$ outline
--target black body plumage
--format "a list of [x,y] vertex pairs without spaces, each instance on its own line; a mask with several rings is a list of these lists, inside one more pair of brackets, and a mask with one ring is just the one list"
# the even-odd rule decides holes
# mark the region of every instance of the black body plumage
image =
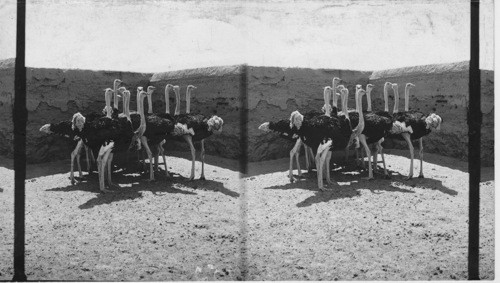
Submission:
[[193,142],[198,141],[205,139],[213,134],[209,129],[208,123],[209,118],[201,114],[180,114],[175,116],[175,124],[179,123],[187,126],[187,129],[193,129],[195,135],[191,137]]
[[281,138],[283,138],[290,141],[296,141],[298,137],[296,134],[295,136],[293,131],[290,127],[290,122],[288,119],[284,119],[276,122],[269,122],[269,130],[273,131],[279,134]]
[[[393,113],[394,121],[404,122],[407,126],[411,126],[413,131],[410,135],[410,139],[413,140],[418,139],[429,134],[431,131],[430,127],[428,130],[425,119],[429,116],[417,111],[411,110],[407,112],[403,112]],[[389,137],[400,140],[405,140],[401,135],[392,135]]]

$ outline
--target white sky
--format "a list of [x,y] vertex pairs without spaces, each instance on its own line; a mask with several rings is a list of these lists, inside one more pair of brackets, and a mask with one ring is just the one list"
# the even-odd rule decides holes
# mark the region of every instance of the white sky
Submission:
[[[32,67],[118,70],[138,72],[153,72],[221,65],[247,63],[251,65],[292,67],[335,68],[359,70],[376,70],[408,66],[469,60],[470,0],[430,0],[408,1],[395,0],[289,1],[100,1],[85,0],[28,1],[26,47],[26,64]],[[481,0],[481,69],[493,69],[494,39],[493,0]],[[9,0],[0,5],[0,59],[15,57],[15,0]]]

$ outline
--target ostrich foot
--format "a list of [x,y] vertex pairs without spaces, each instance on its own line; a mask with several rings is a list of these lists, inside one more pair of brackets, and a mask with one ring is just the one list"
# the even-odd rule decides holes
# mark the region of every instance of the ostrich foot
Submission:
[[323,186],[318,188],[320,189],[319,190],[322,192],[326,191],[329,189],[327,187]]
[[76,180],[73,178],[71,178],[71,184],[74,185],[76,184]]
[[413,178],[413,176],[411,175],[408,176],[403,179],[406,181],[407,181]]
[[293,183],[297,181],[298,180],[293,177],[289,177],[290,183]]
[[110,193],[114,192],[114,191],[106,189],[107,188],[102,188],[104,189],[100,189],[101,193]]
[[332,184],[333,185],[334,184],[333,180],[332,180],[328,178],[326,180],[328,184]]
[[374,177],[373,176],[369,177],[371,176],[367,177],[365,177],[361,179],[369,181],[374,180]]
[[424,178],[424,176],[425,175],[421,174],[417,177],[420,178]]
[[110,189],[118,189],[121,187],[115,183],[110,182],[108,185]]
[[199,177],[201,178],[198,180],[206,180],[205,176],[203,175]]
[[384,175],[384,178],[388,180],[392,179],[392,177],[391,176],[387,174],[388,175]]

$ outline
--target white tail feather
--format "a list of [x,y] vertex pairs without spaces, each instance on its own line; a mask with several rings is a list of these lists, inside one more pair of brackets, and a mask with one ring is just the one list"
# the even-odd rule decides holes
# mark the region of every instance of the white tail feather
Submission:
[[194,130],[192,128],[190,129],[187,128],[187,125],[179,123],[177,123],[174,127],[174,136],[190,135],[194,136],[195,134]]
[[257,128],[260,130],[267,132],[269,131],[269,125],[270,123],[268,122],[266,122],[262,124]]

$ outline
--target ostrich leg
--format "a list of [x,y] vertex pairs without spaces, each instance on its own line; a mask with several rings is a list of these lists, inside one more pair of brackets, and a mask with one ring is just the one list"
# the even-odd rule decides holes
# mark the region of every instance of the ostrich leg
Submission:
[[169,175],[168,168],[166,158],[163,147],[163,145],[165,142],[165,140],[164,140],[159,144],[158,149],[161,154],[163,158],[164,163],[165,173],[166,178],[170,178],[170,173]]
[[305,158],[306,168],[309,170],[311,168],[310,161],[309,151],[308,146],[304,144],[304,148]]
[[83,145],[85,150],[86,155],[87,171],[89,175],[91,172],[91,165],[90,161],[89,150],[88,148],[85,144]]
[[322,171],[322,167],[320,162],[321,158],[321,153],[318,148],[318,151],[316,155],[315,160],[317,171],[317,177],[318,187],[320,190],[324,190],[323,184]]
[[408,133],[403,133],[401,134],[407,143],[410,151],[410,159],[411,157],[410,166],[409,175],[404,179],[407,180],[408,180],[412,178],[413,176],[413,168],[414,152],[414,148],[410,138],[410,134]]
[[[71,156],[70,179],[73,186],[76,182],[74,178],[74,161],[75,157],[79,155],[79,151],[80,151],[83,144],[83,140],[80,140],[77,144],[74,150],[72,151]],[[79,162],[78,165],[80,172],[80,178],[81,176],[81,170]]]
[[296,143],[290,152],[289,169],[289,178],[291,183],[293,183],[295,180],[293,176],[293,158],[298,150],[299,150],[301,145],[301,140],[299,139],[301,138],[297,139]]
[[201,147],[200,158],[202,163],[201,172],[200,180],[205,180],[204,169],[205,150],[204,143],[204,139],[202,139],[201,142]]
[[[111,151],[113,150],[110,149],[106,150],[102,158],[102,178],[102,182],[105,187],[106,181],[106,171],[107,171],[109,175],[110,168],[106,165],[109,163],[109,157],[111,153]],[[111,187],[110,188],[111,190]]]
[[106,161],[107,165],[108,183],[110,187],[118,188],[120,187],[116,184],[112,182],[112,162],[114,154],[110,151],[109,155]]
[[318,180],[318,186],[320,190],[324,190],[325,189],[323,183],[323,165],[330,147],[331,147],[331,140],[330,140],[324,144],[320,144],[317,151],[316,156],[316,165]]
[[[373,176],[371,160],[371,152],[368,146],[366,141],[366,137],[364,134],[360,134],[359,137],[360,142],[363,146],[365,150],[366,154],[366,155],[368,158],[368,168],[369,174],[367,178],[362,178],[365,179],[370,180],[374,179]],[[364,164],[364,161],[363,162]]]
[[192,162],[191,175],[189,179],[190,181],[194,179],[195,171],[195,149],[192,140],[192,136],[190,135],[185,135],[183,136],[187,143],[189,144],[191,152],[192,158]]
[[148,144],[147,139],[145,136],[141,136],[140,138],[143,145],[145,149],[149,160],[150,168],[149,167],[150,176],[149,181],[153,181],[155,180],[154,176],[153,163],[153,158],[152,153],[150,149]]
[[104,171],[106,167],[106,159],[109,155],[110,151],[114,145],[114,143],[112,142],[105,146],[101,146],[97,159],[98,168],[99,184],[101,192],[113,192],[111,191],[106,189],[105,186],[104,178],[105,176]]
[[423,171],[423,140],[422,136],[419,140],[419,147],[420,163],[420,173],[418,177],[419,178],[424,178]]
[[301,169],[299,160],[300,150],[301,146],[302,148],[302,143],[300,139],[301,138],[297,139],[297,141],[299,144],[299,146],[295,154],[295,158],[297,166],[298,174],[299,177],[302,177]]
[[335,183],[331,180],[330,175],[331,170],[330,169],[330,162],[332,154],[333,153],[329,150],[327,150],[326,163],[326,179],[328,184],[332,184]]
[[[377,154],[379,151],[382,159],[382,161],[384,170],[384,174],[386,179],[390,179],[390,177],[387,171],[386,166],[385,159],[383,151],[383,149],[382,145],[383,139],[380,139],[382,140],[378,142],[376,146],[377,146]],[[377,158],[375,158],[375,164],[377,164]],[[375,156],[377,156],[376,154]]]

